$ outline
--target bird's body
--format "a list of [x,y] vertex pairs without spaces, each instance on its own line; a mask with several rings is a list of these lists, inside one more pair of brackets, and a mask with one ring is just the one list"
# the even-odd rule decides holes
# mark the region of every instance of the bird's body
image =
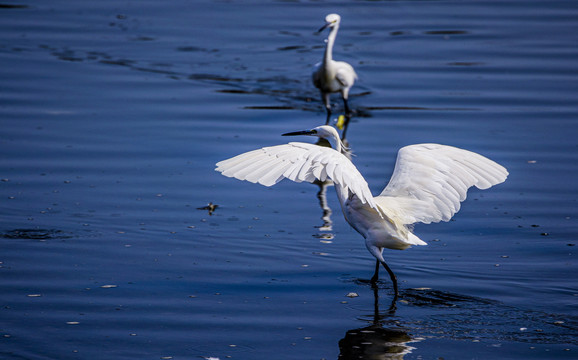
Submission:
[[327,119],[326,124],[329,122],[331,114],[330,94],[339,92],[343,100],[346,113],[350,113],[348,102],[349,91],[357,78],[357,74],[352,66],[346,62],[333,60],[333,48],[339,27],[340,21],[340,16],[336,14],[330,14],[325,18],[326,24],[319,31],[329,27],[331,30],[326,42],[326,46],[323,60],[316,65],[312,77],[313,83],[320,91],[323,102],[327,112]]
[[407,146],[399,150],[393,176],[379,196],[373,197],[366,181],[349,159],[342,154],[344,147],[336,130],[329,126],[320,126],[311,130],[283,135],[313,135],[333,141],[335,149],[307,143],[295,142],[254,150],[217,163],[217,170],[226,176],[270,186],[284,179],[300,182],[324,181],[329,179],[333,181],[345,218],[350,225],[365,238],[366,247],[377,260],[373,283],[377,281],[379,264],[383,265],[391,276],[397,297],[397,282],[395,276],[386,264],[382,254],[384,248],[402,250],[414,245],[428,245],[411,232],[411,224],[447,221],[460,209],[460,202],[465,200],[468,188],[475,186],[483,190],[505,181],[508,173],[502,166],[476,153],[450,146],[435,144],[420,144]]

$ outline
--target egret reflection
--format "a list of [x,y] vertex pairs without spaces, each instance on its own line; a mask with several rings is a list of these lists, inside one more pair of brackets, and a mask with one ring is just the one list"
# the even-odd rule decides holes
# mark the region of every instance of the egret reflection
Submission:
[[422,340],[421,338],[414,338],[396,324],[395,325],[393,320],[388,321],[395,312],[395,302],[394,300],[386,313],[380,313],[379,304],[378,288],[373,285],[374,307],[374,311],[372,315],[372,319],[369,326],[348,330],[343,338],[339,342],[340,353],[338,359],[341,360],[357,360],[361,359],[372,360],[401,360],[406,355],[412,352],[416,348],[410,345]]

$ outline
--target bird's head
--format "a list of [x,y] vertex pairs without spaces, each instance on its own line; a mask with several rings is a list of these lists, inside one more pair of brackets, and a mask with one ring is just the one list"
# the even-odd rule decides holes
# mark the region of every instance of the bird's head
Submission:
[[333,28],[339,25],[341,17],[337,14],[330,14],[326,16],[325,21],[325,25],[318,30],[318,32],[322,32],[325,29],[329,27],[329,28]]
[[337,151],[344,152],[346,149],[340,139],[339,135],[337,131],[334,127],[326,125],[322,125],[309,130],[293,132],[282,134],[282,136],[292,136],[303,135],[314,136],[325,139],[329,140],[333,140],[334,144],[334,149],[339,150]]

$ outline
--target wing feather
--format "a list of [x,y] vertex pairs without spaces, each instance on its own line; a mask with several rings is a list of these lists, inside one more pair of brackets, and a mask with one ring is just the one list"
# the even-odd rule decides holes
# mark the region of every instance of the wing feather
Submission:
[[374,199],[366,182],[352,162],[339,152],[331,148],[307,143],[292,142],[287,144],[263,148],[247,152],[226,160],[218,162],[215,170],[220,172],[225,176],[262,184],[266,186],[271,186],[285,179],[297,182],[312,182],[316,180],[323,181],[330,179],[337,185],[354,194],[364,203],[368,203],[372,207],[377,209]]
[[349,63],[338,61],[334,63],[337,67],[336,73],[335,77],[340,84],[345,87],[351,87],[354,83],[357,78],[357,74],[356,74],[354,69]]
[[449,146],[434,144],[419,144],[404,147],[399,151],[394,171],[388,184],[379,196],[374,199],[387,216],[399,219],[405,224],[420,222],[426,223],[444,221],[448,221],[460,208],[460,202],[466,199],[468,189],[473,186],[484,189],[505,181],[508,175],[507,169],[479,154],[465,150]]

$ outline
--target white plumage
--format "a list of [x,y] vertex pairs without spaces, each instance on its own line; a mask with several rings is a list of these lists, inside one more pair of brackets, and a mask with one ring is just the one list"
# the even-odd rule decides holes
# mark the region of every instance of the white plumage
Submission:
[[325,19],[326,24],[318,31],[330,28],[330,33],[326,41],[326,46],[323,59],[320,63],[316,64],[312,77],[313,84],[320,90],[322,99],[327,112],[327,117],[326,124],[329,122],[331,114],[330,94],[338,92],[341,93],[346,113],[349,114],[348,99],[349,91],[357,78],[357,74],[352,66],[346,62],[333,60],[333,48],[339,27],[341,18],[338,14],[328,14]]
[[483,190],[506,180],[508,173],[504,167],[474,152],[440,144],[420,144],[407,146],[399,150],[393,174],[389,182],[380,195],[373,197],[366,181],[351,161],[341,153],[343,146],[335,128],[323,125],[311,130],[285,134],[283,135],[313,135],[333,141],[335,149],[306,143],[296,142],[254,150],[217,163],[216,170],[226,176],[270,186],[287,179],[297,182],[308,182],[333,180],[345,218],[365,239],[367,248],[377,260],[373,283],[377,282],[379,263],[383,265],[389,273],[397,296],[397,280],[381,254],[384,248],[403,250],[413,245],[428,245],[414,235],[408,226],[415,223],[429,223],[449,220],[460,208],[460,203],[466,199],[467,190],[473,186]]

